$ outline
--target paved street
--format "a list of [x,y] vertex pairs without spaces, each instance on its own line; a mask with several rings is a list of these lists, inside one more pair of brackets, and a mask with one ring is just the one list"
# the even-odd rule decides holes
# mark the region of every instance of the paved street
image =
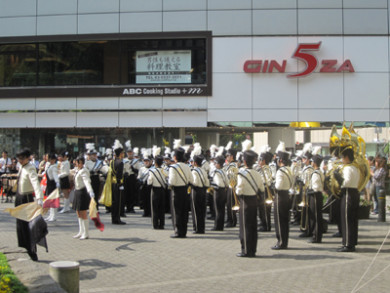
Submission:
[[[24,270],[17,270],[18,276],[25,282],[32,284],[37,281],[25,271],[34,270],[36,274],[47,275],[50,262],[62,260],[72,260],[80,262],[80,292],[253,292],[388,292],[390,285],[389,275],[390,271],[390,239],[386,241],[378,255],[377,253],[389,231],[390,223],[378,223],[376,218],[359,221],[359,244],[355,253],[339,253],[335,251],[340,245],[342,239],[330,237],[336,230],[334,225],[329,225],[329,232],[325,234],[322,244],[309,244],[306,238],[299,238],[298,226],[291,226],[288,250],[274,251],[269,248],[276,243],[275,232],[259,233],[259,238],[256,258],[239,258],[234,255],[241,250],[237,228],[226,229],[222,232],[211,232],[212,222],[207,220],[207,232],[203,235],[193,235],[191,222],[187,239],[172,239],[168,237],[173,233],[171,221],[167,217],[165,230],[152,230],[150,218],[141,218],[141,212],[137,210],[137,214],[129,214],[125,220],[128,224],[123,226],[111,225],[110,215],[104,213],[100,216],[106,226],[104,232],[99,231],[90,224],[90,239],[85,241],[76,240],[71,237],[78,232],[76,213],[60,214],[57,222],[49,223],[48,237],[49,253],[38,247],[39,263],[27,260],[27,253],[17,260],[24,263]],[[0,203],[0,251],[8,253],[16,249],[15,219],[3,212],[4,208],[14,206],[9,203]]]

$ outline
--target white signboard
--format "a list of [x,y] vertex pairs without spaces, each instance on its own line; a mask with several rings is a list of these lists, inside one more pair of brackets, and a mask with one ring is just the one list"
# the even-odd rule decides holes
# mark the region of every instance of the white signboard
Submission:
[[152,84],[191,83],[191,50],[184,50],[182,51],[136,51],[136,84]]

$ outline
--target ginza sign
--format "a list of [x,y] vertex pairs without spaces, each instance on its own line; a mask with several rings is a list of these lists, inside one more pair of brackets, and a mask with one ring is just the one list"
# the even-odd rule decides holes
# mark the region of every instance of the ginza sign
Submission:
[[[296,73],[287,75],[288,78],[301,77],[307,76],[315,71],[320,62],[320,68],[319,72],[331,73],[338,72],[355,72],[353,65],[349,59],[345,60],[340,66],[337,59],[323,59],[319,61],[312,53],[315,51],[319,51],[320,45],[321,47],[321,42],[317,43],[300,43],[294,53],[292,57],[306,63],[306,67],[303,71]],[[287,64],[287,60],[283,60],[280,64],[277,60],[247,60],[244,64],[244,72],[249,73],[271,73],[275,71],[282,73],[284,73],[286,69]]]

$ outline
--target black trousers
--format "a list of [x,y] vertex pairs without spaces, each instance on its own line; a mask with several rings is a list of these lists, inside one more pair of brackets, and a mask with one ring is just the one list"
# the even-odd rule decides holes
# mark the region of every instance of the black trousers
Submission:
[[248,196],[242,195],[238,198],[240,199],[240,203],[239,220],[241,249],[242,253],[245,254],[254,256],[256,252],[257,248],[257,242],[258,238],[257,229],[257,196]]
[[135,174],[131,174],[131,175],[125,177],[125,203],[127,212],[135,210],[134,209],[134,207],[137,201],[137,180]]
[[214,190],[214,200],[215,212],[216,212],[214,224],[214,229],[222,231],[224,227],[225,209],[227,198],[227,193],[225,188],[219,188]]
[[314,193],[309,195],[310,198],[309,203],[309,230],[310,230],[309,234],[313,236],[313,240],[317,242],[321,242],[322,241],[323,231],[323,218],[322,214],[323,202],[323,197],[321,192],[316,192]]
[[151,215],[151,186],[146,184],[143,184],[140,188],[139,193],[140,191],[140,197],[143,203],[142,207],[143,207],[144,212],[143,213],[143,217],[150,217]]
[[341,209],[340,211],[341,205],[341,201],[342,200],[338,199],[330,206],[329,217],[329,219],[332,224],[336,224],[338,228],[338,232],[341,234],[342,233],[341,224]]
[[119,185],[115,183],[113,184],[112,185],[112,198],[111,215],[112,223],[116,223],[120,221],[121,207],[123,201],[123,197],[122,193],[124,193],[120,190],[119,189]]
[[359,200],[360,198],[358,190],[354,188],[348,188],[342,189],[341,206],[341,218],[342,238],[342,242],[343,246],[352,247],[357,246],[358,232],[358,216]]
[[193,187],[192,189],[191,204],[191,208],[193,223],[193,231],[200,233],[204,233],[205,231],[206,206],[206,188],[198,187]]
[[288,247],[289,229],[289,221],[290,215],[289,211],[290,205],[290,200],[288,190],[278,190],[276,194],[274,204],[275,204],[274,209],[274,213],[275,229],[277,240],[278,240],[277,245],[286,248]]
[[171,199],[172,207],[171,207],[173,227],[176,235],[180,237],[186,237],[189,214],[190,202],[190,197],[187,192],[187,186],[180,186],[178,187],[173,187],[171,194]]
[[91,180],[91,185],[95,196],[94,197],[95,201],[97,204],[96,208],[98,209],[99,204],[98,203],[100,195],[100,179],[98,174],[95,174],[90,176]]
[[266,204],[266,202],[265,202],[268,197],[268,191],[269,190],[265,189],[265,192],[261,194],[261,198],[259,199],[258,200],[258,210],[260,221],[260,226],[266,231],[271,231],[271,210],[272,204]]
[[156,229],[163,229],[165,224],[165,188],[159,187],[152,187],[151,193],[152,213],[152,220],[153,228]]
[[227,205],[226,203],[227,211],[227,224],[231,226],[236,226],[237,222],[237,211],[233,211],[232,209],[235,204],[235,200],[232,188],[228,188],[227,193]]
[[[31,235],[29,227],[29,222],[17,219],[16,220],[16,227],[18,243],[18,246],[21,247],[25,248],[28,252],[29,253],[36,253],[37,251],[36,244],[35,246],[32,242]],[[32,194],[22,195],[21,195],[17,193],[16,196],[15,203],[15,207],[19,206],[20,205],[34,201],[33,196]]]

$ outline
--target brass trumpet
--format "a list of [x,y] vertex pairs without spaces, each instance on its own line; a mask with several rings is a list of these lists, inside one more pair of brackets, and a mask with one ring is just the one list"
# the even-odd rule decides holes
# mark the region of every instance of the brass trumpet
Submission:
[[273,202],[273,197],[270,189],[268,185],[266,184],[265,183],[268,195],[266,200],[265,201],[266,204],[271,205]]
[[232,208],[233,211],[238,211],[240,209],[240,205],[237,195],[235,191],[235,188],[232,188],[233,195],[234,199],[234,206]]

